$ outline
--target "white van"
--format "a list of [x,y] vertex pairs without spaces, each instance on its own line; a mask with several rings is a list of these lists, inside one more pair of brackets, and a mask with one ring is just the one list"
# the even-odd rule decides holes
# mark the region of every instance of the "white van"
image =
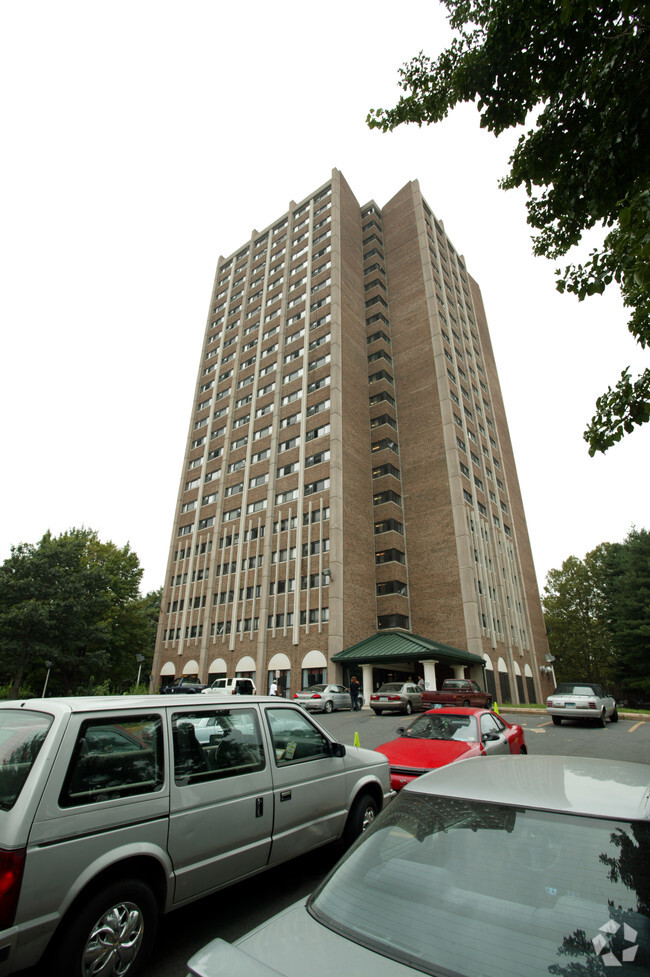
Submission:
[[152,947],[159,915],[338,838],[349,842],[363,830],[390,796],[388,763],[381,754],[340,744],[300,707],[277,698],[236,696],[217,700],[178,695],[100,697],[12,701],[0,703],[0,977],[44,961],[49,976],[84,977],[92,971],[106,977],[136,977]]
[[217,678],[208,686],[202,689],[202,694],[237,695],[252,695],[256,693],[256,687],[254,681],[249,678],[237,677],[235,678]]

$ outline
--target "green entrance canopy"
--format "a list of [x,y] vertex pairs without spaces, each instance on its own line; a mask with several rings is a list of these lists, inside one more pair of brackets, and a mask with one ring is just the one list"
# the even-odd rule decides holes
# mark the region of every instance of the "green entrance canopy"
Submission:
[[401,632],[380,632],[333,655],[332,661],[341,663],[370,664],[378,666],[397,662],[435,660],[449,664],[464,665],[485,665],[481,656],[412,634]]

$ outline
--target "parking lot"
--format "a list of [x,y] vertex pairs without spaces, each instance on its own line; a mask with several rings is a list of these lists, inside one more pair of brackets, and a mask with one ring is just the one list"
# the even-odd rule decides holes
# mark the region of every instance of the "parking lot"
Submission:
[[[502,718],[508,722],[517,723],[524,728],[527,749],[530,754],[563,755],[575,755],[626,760],[647,763],[650,756],[650,718],[621,718],[618,723],[608,723],[604,729],[586,721],[565,721],[559,726],[554,726],[550,717],[542,710],[531,711],[501,711]],[[345,712],[332,713],[328,716],[317,715],[316,718],[342,742],[352,743],[358,731],[360,746],[372,749],[395,737],[397,728],[410,722],[412,717],[393,715],[376,716],[368,708],[355,713]]]
[[[231,942],[297,900],[307,896],[336,861],[338,854],[330,849],[321,849],[173,913],[163,920],[155,954],[142,977],[185,977],[187,958],[217,935]],[[603,729],[585,722],[566,722],[556,728],[545,712],[502,712],[503,719],[523,725],[529,754],[577,755],[647,762],[650,751],[650,722],[635,719],[624,719]],[[411,721],[409,716],[375,716],[368,708],[356,713],[339,712],[315,717],[342,742],[352,744],[357,732],[361,747],[372,748],[394,737],[396,728]]]

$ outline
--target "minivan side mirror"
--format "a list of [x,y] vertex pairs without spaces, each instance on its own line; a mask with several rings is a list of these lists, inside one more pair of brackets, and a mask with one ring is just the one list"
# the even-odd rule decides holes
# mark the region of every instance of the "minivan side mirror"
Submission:
[[331,754],[332,756],[341,758],[346,755],[346,748],[344,744],[337,742],[330,742]]

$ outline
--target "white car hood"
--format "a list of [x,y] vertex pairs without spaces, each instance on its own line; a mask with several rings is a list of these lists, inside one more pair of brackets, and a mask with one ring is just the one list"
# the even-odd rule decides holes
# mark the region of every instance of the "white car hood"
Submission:
[[334,933],[311,917],[302,900],[258,927],[232,945],[220,939],[214,940],[191,958],[189,965],[191,977],[304,977],[307,971],[311,977],[330,977],[334,974],[371,974],[375,977],[413,977],[413,969],[362,947]]

